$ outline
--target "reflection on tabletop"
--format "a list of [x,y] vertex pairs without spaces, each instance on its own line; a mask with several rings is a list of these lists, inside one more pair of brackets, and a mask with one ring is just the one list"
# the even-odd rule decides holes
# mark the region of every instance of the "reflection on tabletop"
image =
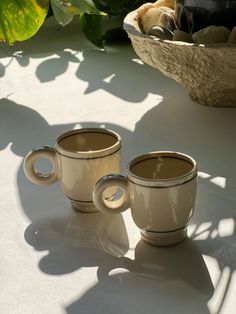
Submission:
[[128,238],[122,215],[103,215],[100,213],[86,213],[72,212],[66,216],[48,218],[43,220],[39,220],[29,225],[25,231],[25,240],[38,251],[48,251],[48,255],[44,256],[39,263],[39,267],[43,272],[51,274],[63,274],[71,272],[81,267],[87,267],[98,266],[102,263],[102,259],[123,256],[128,250],[129,245]]

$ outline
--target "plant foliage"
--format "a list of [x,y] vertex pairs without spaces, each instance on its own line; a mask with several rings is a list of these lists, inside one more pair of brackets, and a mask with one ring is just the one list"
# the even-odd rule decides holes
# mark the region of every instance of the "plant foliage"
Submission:
[[[12,44],[16,41],[22,41],[31,37],[36,33],[43,23],[46,17],[53,14],[59,24],[64,26],[72,21],[74,15],[80,15],[80,24],[85,35],[92,43],[102,49],[104,41],[114,41],[126,38],[126,34],[122,27],[124,16],[147,1],[143,0],[58,0],[0,0],[0,40],[8,44]],[[108,29],[104,26],[107,19],[115,17],[117,22],[116,25]]]
[[49,0],[0,0],[0,41],[6,42],[7,44],[11,44],[17,41],[22,41],[27,39],[33,36],[38,30],[43,23],[47,14],[49,6]]

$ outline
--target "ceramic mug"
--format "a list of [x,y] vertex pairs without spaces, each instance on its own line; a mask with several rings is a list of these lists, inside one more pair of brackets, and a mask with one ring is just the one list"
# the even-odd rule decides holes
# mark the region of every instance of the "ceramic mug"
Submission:
[[[111,130],[96,128],[83,128],[66,132],[57,138],[55,147],[41,147],[34,149],[28,153],[24,160],[24,170],[25,174],[29,180],[36,184],[43,185],[47,185],[59,181],[62,190],[64,194],[71,202],[72,207],[76,210],[87,212],[93,212],[97,211],[92,199],[92,193],[95,183],[103,176],[112,172],[119,172],[120,166],[120,159],[121,139],[119,135]],[[53,165],[53,170],[49,173],[40,173],[35,168],[35,161],[43,158],[49,159]],[[108,198],[115,194],[114,190],[110,189],[106,196]]]
[[[149,153],[136,157],[129,163],[126,176],[125,177],[118,174],[112,174],[101,178],[96,184],[93,193],[93,199],[96,207],[103,213],[116,213],[124,211],[130,207],[132,216],[134,222],[140,229],[142,239],[151,244],[159,246],[166,246],[176,244],[184,240],[187,236],[187,226],[193,214],[196,196],[197,178],[197,162],[191,157],[182,153],[167,151],[159,151]],[[122,196],[118,199],[112,202],[104,198],[104,191],[112,186],[120,188],[123,192]]]

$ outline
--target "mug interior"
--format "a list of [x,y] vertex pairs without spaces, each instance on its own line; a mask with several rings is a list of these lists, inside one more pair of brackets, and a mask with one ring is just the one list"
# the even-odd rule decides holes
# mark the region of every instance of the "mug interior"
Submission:
[[134,161],[130,166],[130,170],[132,174],[140,178],[152,180],[168,180],[184,176],[191,172],[193,169],[194,165],[192,161],[185,158],[181,157],[177,154],[173,154],[173,156],[166,154],[168,155],[158,155],[154,156],[152,155],[141,158]]
[[115,134],[108,132],[110,131],[102,130],[90,130],[82,131],[84,130],[81,130],[72,132],[69,133],[60,139],[59,138],[58,144],[62,149],[66,151],[83,152],[100,151],[111,147],[117,143],[118,139]]

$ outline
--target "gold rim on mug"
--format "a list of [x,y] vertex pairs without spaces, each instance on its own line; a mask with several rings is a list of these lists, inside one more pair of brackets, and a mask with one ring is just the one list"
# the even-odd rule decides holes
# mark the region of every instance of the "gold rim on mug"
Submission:
[[[133,183],[143,186],[152,187],[171,187],[183,184],[191,180],[197,176],[197,164],[195,160],[190,156],[186,154],[178,152],[170,151],[153,151],[155,152],[150,152],[142,155],[135,158],[128,164],[127,171],[127,179]],[[166,157],[174,159],[178,159],[186,162],[190,164],[190,170],[183,174],[175,177],[165,178],[148,178],[135,174],[133,170],[135,166],[141,163],[154,159],[154,160],[163,158],[167,158]]]
[[[121,146],[121,138],[119,134],[113,131],[108,129],[96,128],[84,128],[80,129],[77,129],[69,131],[65,133],[64,133],[57,138],[55,148],[58,153],[65,157],[69,157],[79,159],[92,159],[104,157],[111,155],[116,152],[120,150]],[[107,145],[102,148],[89,150],[82,150],[78,149],[78,150],[68,148],[64,149],[62,142],[71,138],[77,135],[88,134],[93,134],[100,134],[104,135],[105,134],[111,137],[111,145]],[[109,154],[108,152],[109,149]]]

